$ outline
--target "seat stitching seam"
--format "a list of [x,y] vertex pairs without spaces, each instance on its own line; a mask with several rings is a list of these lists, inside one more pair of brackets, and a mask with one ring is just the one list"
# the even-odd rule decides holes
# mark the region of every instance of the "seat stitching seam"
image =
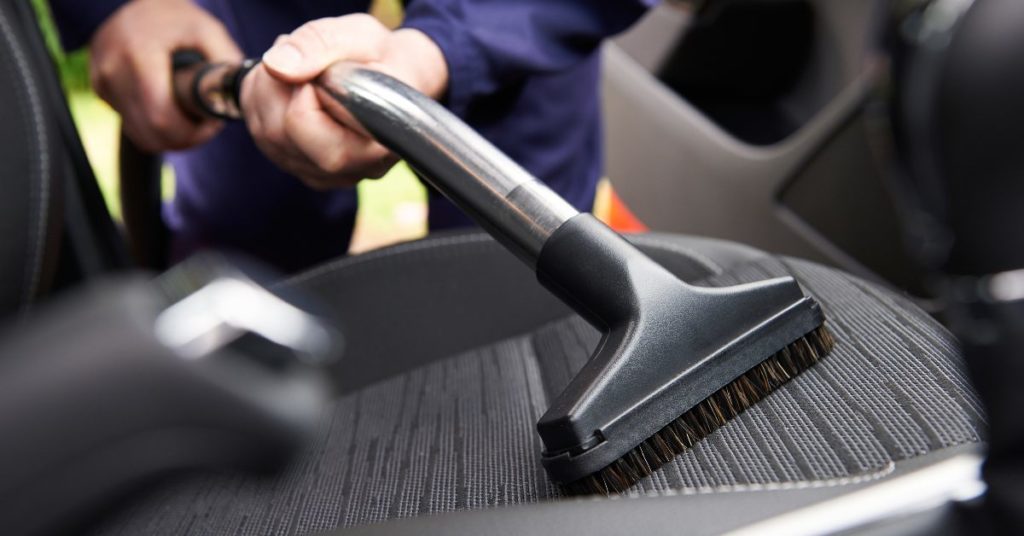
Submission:
[[340,270],[406,253],[410,253],[426,249],[447,247],[466,244],[492,242],[491,236],[484,234],[471,234],[469,235],[426,239],[393,246],[377,251],[355,256],[344,257],[304,273],[287,279],[280,284],[291,285],[308,281]]
[[0,9],[0,29],[11,49],[17,68],[26,76],[15,76],[15,80],[22,78],[26,85],[16,87],[23,89],[26,95],[17,94],[28,99],[31,116],[27,123],[34,132],[34,140],[37,145],[37,151],[30,151],[30,155],[38,154],[40,158],[30,158],[41,180],[37,182],[31,179],[36,175],[30,171],[30,185],[36,185],[39,198],[39,202],[36,213],[36,225],[30,228],[29,244],[35,248],[31,255],[29,283],[26,288],[23,297],[25,304],[30,304],[40,284],[42,258],[44,250],[43,243],[48,210],[49,188],[48,178],[49,170],[49,158],[46,134],[39,121],[43,114],[29,65],[23,51],[14,36],[13,29],[5,11]]
[[[493,240],[489,235],[480,233],[452,237],[432,238],[397,245],[370,253],[339,259],[305,273],[287,279],[281,284],[288,285],[298,284],[345,269],[363,264],[425,249],[449,247],[468,244],[489,242]],[[672,253],[677,253],[699,264],[710,272],[717,274],[723,272],[725,268],[708,257],[690,248],[683,247],[664,239],[641,235],[631,236],[630,240],[645,246]]]
[[720,486],[706,486],[672,489],[659,492],[642,492],[628,497],[655,497],[749,492],[806,490],[838,487],[866,483],[876,481],[895,473],[896,465],[894,461],[890,461],[876,471],[849,476],[828,479],[792,481],[758,484],[740,484]]

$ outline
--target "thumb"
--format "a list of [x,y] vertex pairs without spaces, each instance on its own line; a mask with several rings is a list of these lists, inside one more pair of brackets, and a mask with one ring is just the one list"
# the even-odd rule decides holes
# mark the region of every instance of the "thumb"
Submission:
[[381,58],[389,30],[373,17],[364,13],[340,17],[320,19],[305,24],[287,36],[283,36],[263,55],[263,62],[270,74],[281,81],[298,84],[310,81],[320,74],[326,67],[338,61],[372,62]]

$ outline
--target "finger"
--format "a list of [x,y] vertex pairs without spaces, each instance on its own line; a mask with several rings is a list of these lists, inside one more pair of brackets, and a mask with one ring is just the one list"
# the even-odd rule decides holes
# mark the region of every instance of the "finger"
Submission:
[[255,99],[253,104],[261,126],[261,131],[254,134],[275,147],[275,153],[286,155],[290,158],[300,157],[301,153],[292,146],[285,132],[289,101],[292,99],[294,88],[278,81],[264,71],[259,73],[254,90]]
[[173,96],[171,77],[171,60],[162,49],[155,48],[132,57],[129,69],[133,76],[118,78],[123,87],[113,89],[113,93],[132,96],[125,101],[127,114],[126,120],[134,123],[135,130],[149,138],[155,138],[157,144],[166,150],[185,149],[208,139],[220,129],[218,121],[197,122],[187,117],[181,110]]
[[[177,144],[168,142],[167,137],[156,125],[165,128],[172,123],[161,118],[148,104],[140,102],[145,91],[137,87],[128,87],[127,91],[138,96],[125,98],[125,84],[121,81],[112,81],[108,85],[105,99],[111,106],[120,111],[123,129],[130,139],[141,149],[153,155],[174,148]],[[182,130],[193,130],[196,125],[189,123],[178,128]],[[147,103],[152,101],[147,98]]]
[[365,177],[361,174],[357,173],[349,174],[330,174],[325,172],[305,159],[300,162],[296,162],[294,168],[290,169],[291,173],[307,186],[318,191],[324,191],[341,188],[355,187]]
[[328,174],[341,172],[346,164],[346,146],[351,143],[352,132],[323,113],[314,95],[310,100],[311,89],[309,85],[298,87],[293,95],[293,99],[288,107],[285,125],[285,133],[290,143],[299,149],[302,154],[317,167]]
[[[172,91],[171,59],[161,48],[155,50],[141,67],[145,72],[141,77],[141,92],[149,99],[143,98],[147,113],[158,137],[167,149],[184,149],[197,146],[215,136],[223,127],[222,121],[210,119],[199,122],[186,116],[179,107]],[[183,35],[178,46],[182,48],[196,48],[212,61],[231,61],[236,64],[245,57],[242,51],[224,27],[217,19],[211,16],[198,18],[198,23],[190,27],[190,32]]]
[[291,171],[297,160],[306,160],[299,150],[292,147],[284,132],[285,118],[288,102],[291,98],[292,87],[281,83],[267,74],[261,67],[257,67],[247,77],[242,90],[243,108],[247,126],[254,140],[263,153],[281,168]]
[[287,103],[290,98],[291,88],[282,84],[269,76],[261,66],[257,66],[245,79],[242,90],[242,108],[245,112],[250,131],[256,136],[267,139],[275,143],[280,143],[284,141],[283,136],[276,135],[283,132],[284,116],[287,109]]
[[273,47],[264,55],[263,60],[270,73],[281,80],[293,83],[301,83],[311,80],[332,63],[342,60],[361,62],[376,61],[383,51],[383,44],[390,32],[378,21],[368,14],[355,14],[342,17],[321,19],[306,23]]
[[152,129],[143,128],[144,122],[132,109],[123,108],[121,114],[122,125],[121,127],[125,134],[133,143],[138,148],[145,153],[150,154],[158,154],[166,150],[162,143]]
[[[352,115],[350,111],[333,96],[331,92],[316,84],[314,89],[322,110],[333,118],[337,122],[357,132],[365,137],[372,137],[362,124]],[[327,70],[328,76],[330,76],[330,69]]]
[[117,75],[112,75],[106,70],[109,66],[97,65],[94,85],[100,97],[121,113],[124,131],[139,148],[154,154],[168,150],[183,149],[205,142],[217,134],[223,127],[220,121],[195,122],[182,114],[173,98],[173,94],[169,87],[171,77],[163,71],[139,67],[153,62],[160,66],[165,59],[163,54],[152,54],[140,61],[124,60]]
[[223,130],[224,126],[223,121],[208,120],[203,122],[191,135],[186,137],[183,141],[183,148],[188,148],[203,144],[217,136]]
[[347,178],[368,173],[376,174],[383,162],[391,156],[390,152],[379,144],[339,124],[321,108],[315,92],[311,85],[305,85],[296,90],[287,112],[285,132],[290,142],[321,170],[327,175]]

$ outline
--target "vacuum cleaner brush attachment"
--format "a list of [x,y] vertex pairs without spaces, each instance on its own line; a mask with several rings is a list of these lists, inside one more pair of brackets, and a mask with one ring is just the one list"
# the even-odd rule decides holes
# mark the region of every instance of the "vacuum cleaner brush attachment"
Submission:
[[622,492],[687,450],[791,379],[811,366],[831,350],[834,342],[827,328],[821,325],[811,332],[791,343],[735,380],[727,384],[668,424],[625,454],[595,473],[580,478],[562,486],[571,494],[610,494]]
[[702,288],[684,283],[591,216],[582,215],[567,222],[549,239],[539,257],[538,272],[541,281],[605,333],[594,354],[537,424],[545,448],[543,463],[549,474],[569,492],[610,494],[624,491],[818,361],[835,346],[819,306],[813,299],[804,296],[796,281],[789,277],[724,288]]

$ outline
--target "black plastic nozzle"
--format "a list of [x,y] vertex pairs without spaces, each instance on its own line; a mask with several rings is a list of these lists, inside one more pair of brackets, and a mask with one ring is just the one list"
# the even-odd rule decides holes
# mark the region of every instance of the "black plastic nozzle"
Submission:
[[706,288],[687,285],[590,215],[581,214],[563,225],[546,243],[538,262],[538,278],[604,334],[593,356],[537,423],[545,449],[542,463],[553,479],[563,484],[572,482],[597,472],[619,459],[681,415],[780,350],[822,325],[825,317],[814,300],[805,296],[795,280],[789,277],[723,288]]

